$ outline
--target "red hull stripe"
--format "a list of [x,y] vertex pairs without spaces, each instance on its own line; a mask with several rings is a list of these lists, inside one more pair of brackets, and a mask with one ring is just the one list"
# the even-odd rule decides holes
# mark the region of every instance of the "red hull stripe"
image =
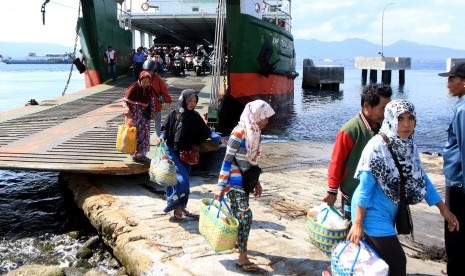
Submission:
[[101,84],[99,72],[95,70],[86,70],[85,73],[85,80],[86,88],[88,88]]
[[254,73],[230,73],[230,95],[236,98],[238,98],[256,95],[284,94],[294,93],[294,80],[286,76],[276,75],[270,75],[268,78],[260,74]]

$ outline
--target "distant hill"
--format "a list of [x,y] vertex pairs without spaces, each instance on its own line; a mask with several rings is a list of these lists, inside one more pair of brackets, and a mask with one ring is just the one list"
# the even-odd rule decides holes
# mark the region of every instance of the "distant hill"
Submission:
[[43,43],[27,43],[5,42],[0,42],[0,54],[4,57],[21,58],[27,56],[31,52],[38,54],[36,55],[41,55],[47,53],[71,53],[73,50],[73,48],[57,44]]
[[[295,39],[295,45],[298,61],[306,58],[310,58],[315,60],[322,59],[343,59],[352,60],[357,56],[377,56],[381,50],[381,46],[362,39],[349,39],[338,42],[324,42],[317,40],[309,40]],[[465,57],[465,50],[460,50],[421,44],[401,40],[389,46],[384,45],[383,50],[385,56],[410,57],[414,60],[435,60],[444,61],[450,57]],[[73,48],[57,44],[43,43],[22,43],[0,42],[0,55],[9,56],[15,58],[27,56],[29,52],[34,52],[38,54],[53,53],[72,52]]]
[[[362,39],[350,39],[339,42],[324,42],[317,40],[309,40],[295,39],[295,47],[298,60],[302,60],[305,58],[316,59],[352,59],[357,56],[377,56],[381,50],[381,46]],[[384,56],[397,57],[410,57],[414,60],[435,60],[444,61],[448,58],[453,57],[461,57],[465,58],[465,50],[451,49],[449,48],[420,44],[402,40],[388,46],[384,45],[383,50]]]

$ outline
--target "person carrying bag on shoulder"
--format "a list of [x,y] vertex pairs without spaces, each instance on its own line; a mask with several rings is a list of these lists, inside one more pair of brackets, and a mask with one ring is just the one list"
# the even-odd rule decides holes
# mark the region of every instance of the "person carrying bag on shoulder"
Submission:
[[[402,223],[407,228],[401,231],[398,218],[397,233],[395,227],[395,222],[402,203],[410,205],[419,203],[424,199],[430,206],[436,205],[447,222],[448,231],[459,231],[459,224],[455,215],[450,212],[443,201],[425,172],[416,146],[413,140],[414,129],[417,121],[415,109],[412,103],[406,100],[400,99],[392,101],[386,105],[383,123],[379,135],[374,136],[368,143],[362,153],[355,175],[360,181],[354,193],[351,204],[352,226],[346,239],[357,244],[363,239],[370,245],[389,266],[390,275],[406,275],[407,259],[397,236],[398,233],[409,233],[413,230],[409,221]],[[408,214],[404,215],[408,221]]]
[[239,252],[239,256],[236,266],[241,270],[247,272],[257,272],[259,268],[256,264],[250,261],[247,254],[247,244],[252,221],[252,212],[249,207],[249,193],[259,197],[262,193],[262,187],[259,180],[258,180],[261,170],[258,166],[258,161],[261,154],[262,147],[261,138],[261,131],[267,124],[270,117],[275,114],[270,105],[261,100],[256,100],[246,104],[238,124],[233,130],[228,140],[226,154],[223,161],[215,194],[215,199],[220,200],[226,194],[230,201],[231,211],[239,223],[237,242]]
[[190,192],[190,186],[189,177],[191,170],[191,165],[186,163],[181,160],[180,152],[186,150],[190,150],[193,146],[197,146],[209,138],[215,142],[220,143],[221,137],[210,129],[201,116],[195,109],[199,99],[197,92],[192,89],[186,89],[181,92],[181,96],[178,101],[177,108],[172,110],[165,119],[161,134],[157,142],[157,146],[166,141],[164,148],[168,159],[175,163],[177,184],[175,185],[166,187],[166,207],[162,210],[167,213],[174,210],[172,219],[176,222],[183,221],[183,217],[190,217],[195,216],[188,211],[187,208]]

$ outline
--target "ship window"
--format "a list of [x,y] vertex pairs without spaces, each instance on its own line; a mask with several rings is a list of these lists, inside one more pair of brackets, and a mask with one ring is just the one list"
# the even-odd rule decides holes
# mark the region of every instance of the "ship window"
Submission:
[[193,7],[192,10],[194,12],[199,12],[199,7]]

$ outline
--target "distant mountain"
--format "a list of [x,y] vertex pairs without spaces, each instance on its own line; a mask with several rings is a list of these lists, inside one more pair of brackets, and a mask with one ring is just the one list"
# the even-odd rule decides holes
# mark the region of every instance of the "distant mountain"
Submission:
[[[370,42],[366,40],[354,38],[338,42],[325,42],[317,40],[309,40],[295,39],[295,45],[298,61],[308,58],[316,60],[331,59],[339,59],[352,60],[357,56],[377,56],[381,50],[381,46]],[[461,57],[465,58],[465,50],[460,50],[421,44],[401,40],[389,46],[384,45],[383,50],[385,56],[410,57],[414,60],[433,60],[444,61],[450,57]],[[0,55],[9,56],[15,58],[27,56],[29,52],[34,52],[38,54],[72,52],[73,48],[57,44],[43,43],[24,43],[0,42]]]
[[[338,42],[324,42],[317,40],[309,40],[295,39],[295,47],[298,61],[307,58],[316,60],[331,59],[347,59],[352,60],[357,56],[377,56],[381,50],[381,46],[362,39],[349,39]],[[448,58],[453,57],[460,57],[465,58],[465,50],[461,50],[421,44],[401,40],[389,46],[384,45],[383,50],[384,56],[393,57],[411,57],[412,61],[417,60],[433,60],[444,61]]]
[[57,44],[43,43],[30,43],[24,42],[26,43],[6,42],[0,42],[0,54],[4,57],[20,58],[25,57],[32,52],[38,54],[36,55],[41,55],[47,53],[71,53],[73,50],[73,48]]

